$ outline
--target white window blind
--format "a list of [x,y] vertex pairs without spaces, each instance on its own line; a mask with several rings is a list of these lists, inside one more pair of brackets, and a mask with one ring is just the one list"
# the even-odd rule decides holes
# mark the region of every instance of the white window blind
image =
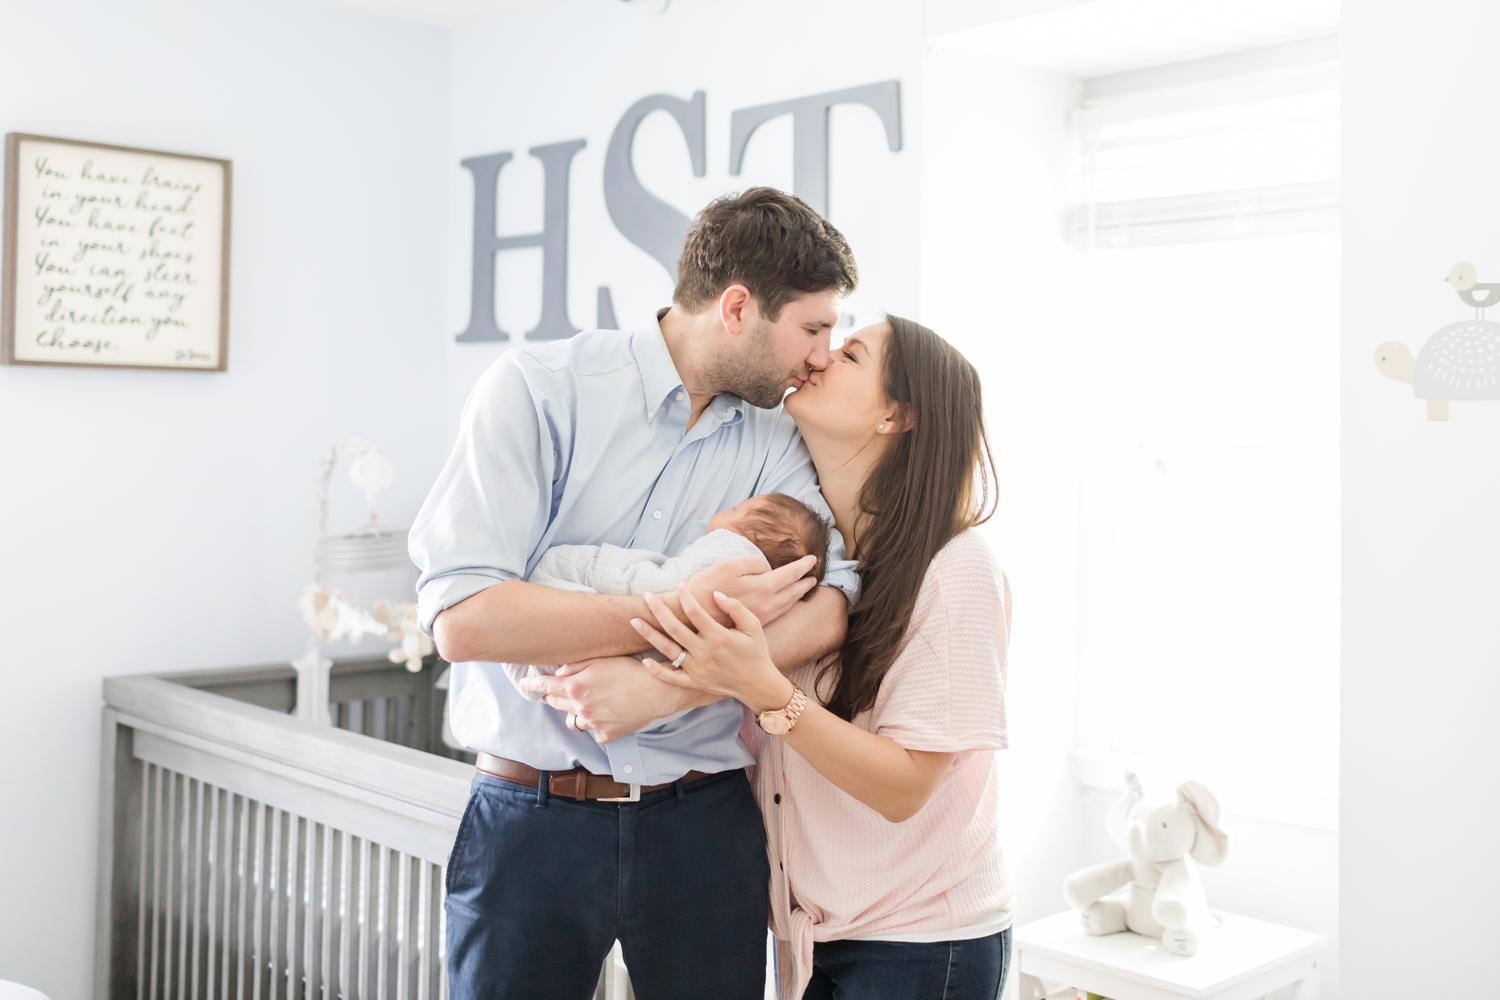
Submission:
[[1337,39],[1322,38],[1082,80],[1073,121],[1075,148],[1072,206],[1068,218],[1069,242],[1079,250],[1150,246],[1336,230],[1338,222],[1339,114]]

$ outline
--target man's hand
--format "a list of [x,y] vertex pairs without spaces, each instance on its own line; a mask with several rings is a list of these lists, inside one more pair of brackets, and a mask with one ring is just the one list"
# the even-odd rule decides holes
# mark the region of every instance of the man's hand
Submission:
[[[582,660],[561,667],[555,676],[530,677],[520,682],[523,689],[542,694],[547,704],[562,712],[576,714],[578,728],[593,731],[600,742],[609,742],[647,727],[655,720],[681,711],[714,703],[719,696],[675,687],[654,677],[633,657],[616,656]],[[791,610],[765,632],[773,660],[786,673],[839,647],[845,635],[846,602],[842,593],[831,587],[821,587],[811,600],[794,602]],[[664,604],[681,606],[676,593],[659,595]],[[704,578],[720,565],[694,579]]]
[[574,714],[576,728],[592,732],[600,743],[606,743],[645,728],[655,720],[686,709],[714,703],[719,697],[676,688],[653,677],[639,661],[631,657],[617,656],[592,659],[562,666],[556,675],[524,678],[519,685],[525,690],[541,694],[545,703],[561,712]]
[[[733,622],[720,608],[714,596],[716,591],[738,601],[765,626],[781,617],[818,584],[806,575],[816,562],[816,557],[810,555],[770,571],[763,570],[764,561],[752,555],[722,562],[701,571],[688,580],[684,587],[692,593],[701,607],[707,609],[727,628]],[[681,620],[685,620],[685,614],[675,593],[658,595]]]

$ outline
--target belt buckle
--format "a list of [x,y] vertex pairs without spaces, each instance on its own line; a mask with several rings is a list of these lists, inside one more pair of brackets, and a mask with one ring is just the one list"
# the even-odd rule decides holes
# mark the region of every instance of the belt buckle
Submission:
[[630,783],[629,786],[630,791],[629,795],[623,797],[605,798],[601,798],[594,800],[600,802],[625,803],[632,802],[639,802],[641,793],[641,785],[637,783]]

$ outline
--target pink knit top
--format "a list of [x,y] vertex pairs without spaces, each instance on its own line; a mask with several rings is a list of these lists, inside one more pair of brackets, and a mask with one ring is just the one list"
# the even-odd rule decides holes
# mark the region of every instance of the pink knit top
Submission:
[[[909,820],[894,824],[826,780],[782,740],[755,732],[756,792],[766,820],[771,873],[771,927],[777,938],[780,1000],[800,1000],[811,976],[814,941],[953,930],[1010,910],[1013,890],[998,838],[999,799],[993,751],[1007,747],[1004,699],[1010,604],[1007,585],[983,539],[972,529],[954,538],[929,565],[900,654],[883,681],[875,705],[853,723],[913,750],[958,753],[953,764],[923,808]],[[809,664],[792,677],[812,697],[818,667]]]

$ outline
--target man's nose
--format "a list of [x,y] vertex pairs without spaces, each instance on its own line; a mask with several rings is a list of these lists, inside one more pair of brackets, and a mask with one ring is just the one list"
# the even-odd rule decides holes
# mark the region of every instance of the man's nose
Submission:
[[826,369],[830,360],[830,337],[827,332],[820,336],[806,360],[806,364],[810,370],[820,371]]

